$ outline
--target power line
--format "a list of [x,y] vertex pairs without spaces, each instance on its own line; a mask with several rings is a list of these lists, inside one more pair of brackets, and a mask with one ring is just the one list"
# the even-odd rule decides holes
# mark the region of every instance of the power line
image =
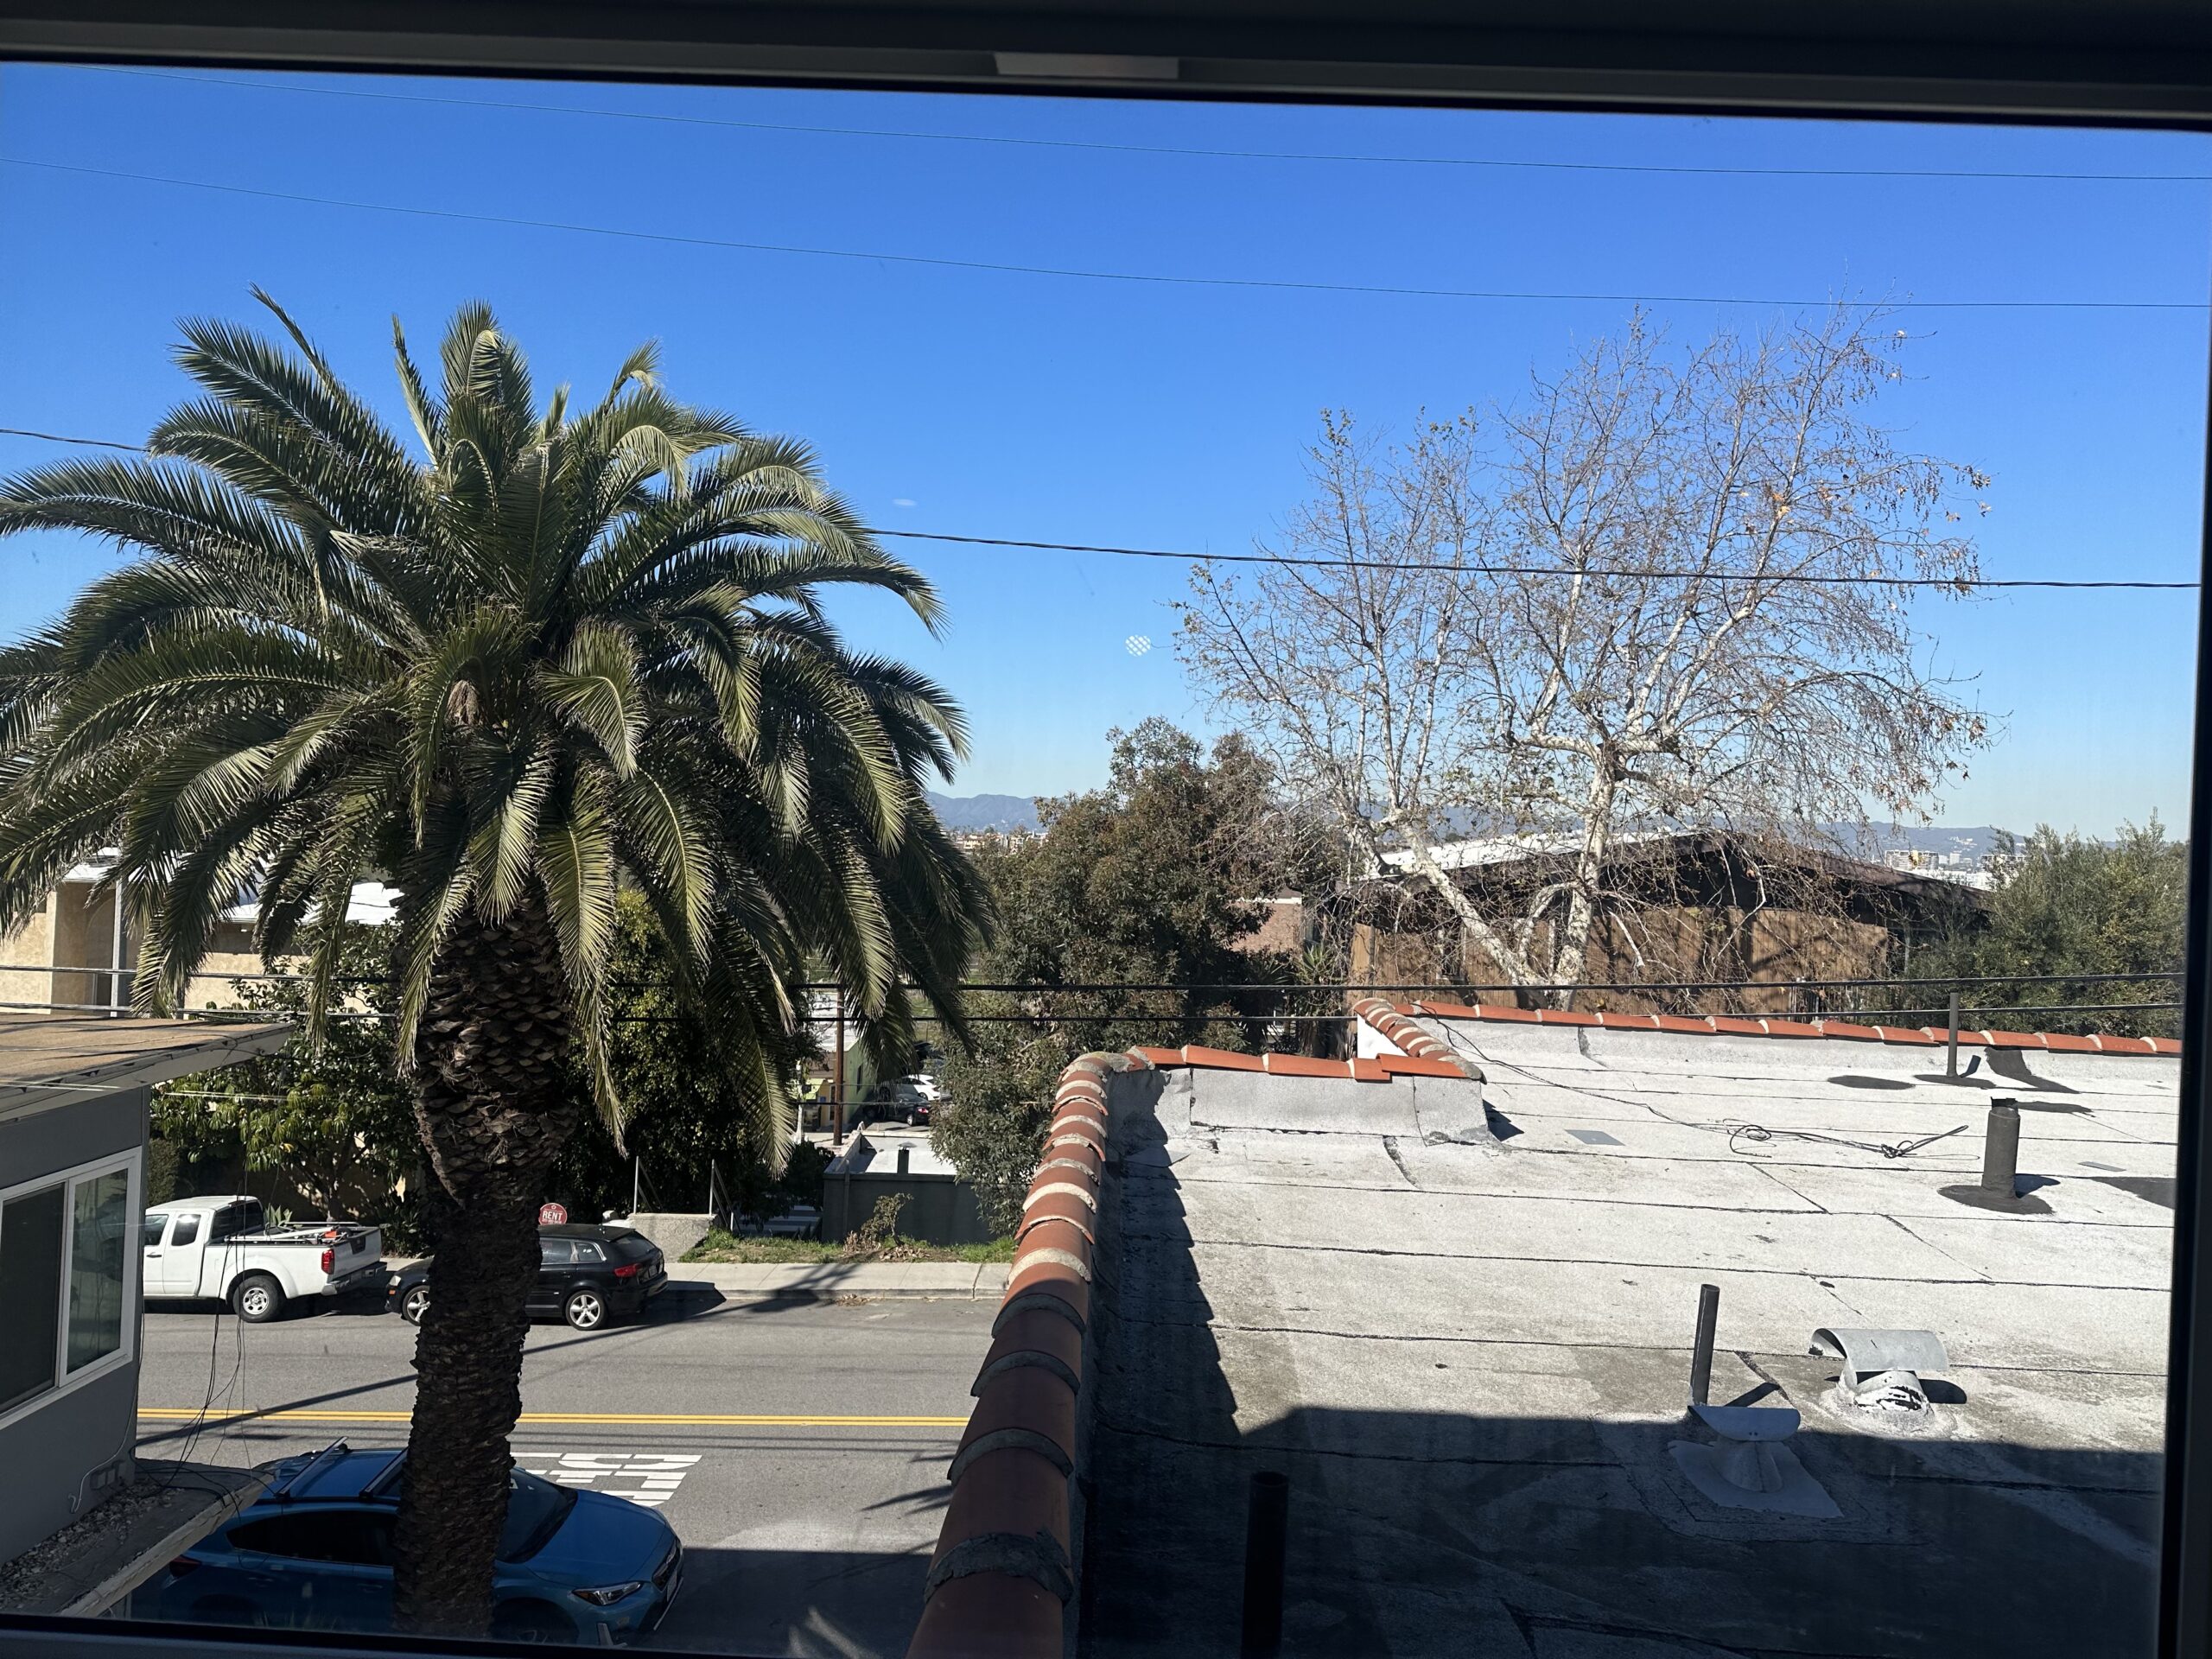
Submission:
[[29,429],[0,426],[0,435],[17,436],[60,444],[103,448],[133,453],[143,453],[144,446],[109,440],[58,434]]
[[[1222,563],[1514,577],[1570,576],[1616,580],[1745,582],[1793,585],[1948,588],[1965,594],[1978,590],[2195,591],[2199,582],[2134,579],[1977,578],[1973,580],[1905,575],[1770,573],[1755,576],[1740,572],[1620,567],[1497,565],[1472,562],[1384,561],[1257,553],[1223,553],[970,535],[877,527],[871,533],[881,537],[1020,550],[1052,551],[1209,564]],[[0,435],[26,437],[50,442],[144,453],[143,445],[0,425]]]
[[[1383,296],[1515,302],[1736,305],[1807,309],[1833,303],[1834,296],[1815,299],[1765,296],[1454,289],[1268,277],[1217,276],[1103,270],[747,240],[365,200],[11,156],[0,156],[2,165],[351,210],[686,246],[1105,283],[1249,290],[1346,293]],[[2058,310],[2202,313],[2207,302],[2127,300],[1902,300],[1884,302],[1891,310]]]
[[1623,580],[1745,582],[1823,586],[1951,588],[1963,594],[1980,589],[2052,589],[2195,590],[2201,583],[2187,581],[1955,578],[1789,573],[1751,574],[1733,571],[1635,568],[1500,565],[1467,560],[1459,563],[1329,558],[1265,553],[1230,554],[1038,541],[878,528],[874,535],[1016,549],[1052,550],[1210,563],[1261,564],[1345,569],[1377,569],[1499,576],[1573,576]]
[[106,66],[79,66],[103,73],[324,97],[539,113],[696,127],[990,146],[1198,158],[1645,175],[2176,184],[2212,184],[2212,175],[1950,168],[1872,168],[1601,162],[1543,159],[1268,150],[755,121],[657,111],[303,85],[292,82]]

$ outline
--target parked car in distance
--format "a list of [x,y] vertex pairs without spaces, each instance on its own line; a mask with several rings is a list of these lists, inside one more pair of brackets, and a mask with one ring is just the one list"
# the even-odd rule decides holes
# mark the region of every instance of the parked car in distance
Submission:
[[[272,1483],[260,1499],[175,1560],[133,1599],[138,1617],[238,1625],[378,1631],[392,1628],[393,1528],[405,1473],[405,1452],[393,1448],[353,1451],[342,1440],[321,1452],[268,1464]],[[570,1490],[517,1469],[494,1569],[493,1637],[513,1640],[607,1644],[630,1641],[655,1629],[677,1592],[683,1558],[677,1535],[661,1515],[616,1496]]]
[[893,1121],[924,1128],[931,1122],[932,1109],[942,1099],[943,1089],[935,1079],[926,1074],[917,1074],[879,1084],[870,1093],[855,1119],[856,1125],[874,1122]]
[[[558,1315],[576,1330],[591,1331],[615,1319],[636,1316],[667,1284],[664,1254],[647,1237],[632,1229],[617,1224],[566,1224],[539,1228],[540,1261],[537,1280],[527,1306],[533,1314]],[[387,1303],[410,1323],[419,1324],[429,1303],[428,1277],[431,1258],[426,1257],[388,1275]]]
[[242,1320],[258,1323],[279,1319],[291,1302],[375,1287],[385,1276],[380,1230],[353,1222],[333,1222],[270,1230],[261,1201],[249,1194],[185,1198],[146,1208],[143,1223],[142,1281],[146,1299],[217,1299],[227,1301]]

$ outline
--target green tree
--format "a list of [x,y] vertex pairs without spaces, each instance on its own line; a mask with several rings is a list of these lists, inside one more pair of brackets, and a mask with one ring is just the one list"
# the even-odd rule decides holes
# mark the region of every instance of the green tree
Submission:
[[[1327,860],[1276,804],[1267,767],[1232,734],[1206,749],[1191,735],[1155,716],[1128,732],[1116,731],[1107,787],[1039,802],[1042,836],[978,858],[1002,919],[1001,933],[978,973],[985,981],[1038,988],[972,998],[976,1047],[949,1056],[945,1077],[950,1105],[933,1116],[932,1142],[973,1182],[992,1224],[1010,1230],[1035,1166],[1055,1079],[1069,1058],[1086,1050],[1196,1042],[1252,1052],[1268,1037],[1266,1012],[1281,1005],[1281,995],[1220,988],[1291,982],[1294,965],[1243,945],[1263,915],[1252,899],[1314,884]],[[1130,992],[1086,989],[1105,982],[1177,988]]]
[[[720,1063],[713,1025],[684,991],[678,956],[641,894],[626,892],[618,897],[613,966],[609,981],[607,1065],[624,1107],[620,1147],[605,1122],[588,1119],[564,1150],[547,1189],[577,1217],[628,1207],[633,1192],[629,1158],[641,1161],[649,1198],[678,1210],[702,1207],[715,1172],[732,1194],[750,1195],[766,1189],[791,1153],[796,1116],[786,1103],[763,1113]],[[780,1074],[792,1076],[805,1049],[804,1027],[769,1034]]]
[[403,1243],[416,1240],[416,1219],[401,1194],[421,1162],[410,1095],[395,1071],[389,1020],[392,1001],[385,942],[376,930],[356,924],[343,925],[335,985],[347,994],[348,1005],[327,1022],[318,1043],[304,1031],[308,990],[298,979],[236,982],[244,1007],[300,1020],[303,1029],[283,1048],[222,1070],[181,1078],[156,1090],[154,1106],[156,1132],[198,1155],[225,1138],[237,1145],[250,1169],[283,1171],[332,1219],[352,1202]]
[[[2024,843],[2001,845],[1997,861],[1999,874],[1984,925],[1917,950],[1910,967],[1913,981],[1991,977],[1993,982],[1961,988],[1967,1007],[2021,1009],[1974,1016],[1977,1023],[2014,1028],[2159,1035],[2177,1034],[2178,1014],[2157,1009],[2037,1014],[2037,1007],[2177,1001],[2178,982],[2163,979],[2037,982],[2028,976],[2178,974],[2183,963],[2186,843],[2169,839],[2155,814],[2146,826],[2125,825],[2110,844],[2040,826]],[[1940,1000],[1901,988],[1900,998],[1925,1007]]]
[[264,296],[292,348],[221,321],[188,321],[176,361],[202,391],[154,429],[145,457],[64,461],[0,485],[0,531],[82,531],[137,556],[80,595],[62,620],[0,658],[0,926],[21,922],[70,863],[104,845],[121,849],[112,879],[143,942],[134,995],[141,1007],[175,1007],[225,906],[257,889],[263,955],[305,954],[308,1027],[319,1037],[334,1002],[344,900],[354,880],[379,873],[403,894],[390,938],[395,1047],[429,1167],[432,1313],[422,1325],[394,1605],[403,1628],[474,1633],[490,1624],[493,1556],[504,1515],[537,1207],[551,1166],[593,1101],[619,1134],[607,1007],[624,889],[649,905],[741,1098],[765,1122],[782,1109],[779,1047],[793,1019],[788,985],[810,952],[833,962],[871,1033],[911,1038],[907,982],[952,1012],[986,896],[925,804],[921,778],[950,773],[964,722],[940,690],[900,664],[849,650],[823,613],[830,589],[880,589],[933,626],[938,601],[922,576],[880,551],[802,446],[670,397],[651,346],[632,353],[598,402],[575,410],[565,386],[541,399],[522,353],[481,304],[461,308],[444,334],[435,389],[394,329],[398,386],[419,455],[392,432]]

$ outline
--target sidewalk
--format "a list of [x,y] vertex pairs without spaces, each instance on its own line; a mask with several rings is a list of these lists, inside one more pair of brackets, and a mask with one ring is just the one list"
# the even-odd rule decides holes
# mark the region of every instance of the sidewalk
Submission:
[[785,1265],[671,1262],[668,1295],[681,1295],[710,1289],[732,1299],[831,1299],[840,1296],[995,1300],[1003,1296],[1010,1272],[1010,1263],[925,1262],[867,1262]]

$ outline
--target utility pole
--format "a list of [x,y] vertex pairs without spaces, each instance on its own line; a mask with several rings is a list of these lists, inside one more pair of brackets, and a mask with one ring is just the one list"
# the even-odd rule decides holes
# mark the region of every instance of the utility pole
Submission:
[[844,988],[841,980],[836,989],[835,1039],[836,1050],[833,1089],[834,1126],[833,1130],[833,1145],[841,1145],[844,1138],[846,1082],[846,1006]]

